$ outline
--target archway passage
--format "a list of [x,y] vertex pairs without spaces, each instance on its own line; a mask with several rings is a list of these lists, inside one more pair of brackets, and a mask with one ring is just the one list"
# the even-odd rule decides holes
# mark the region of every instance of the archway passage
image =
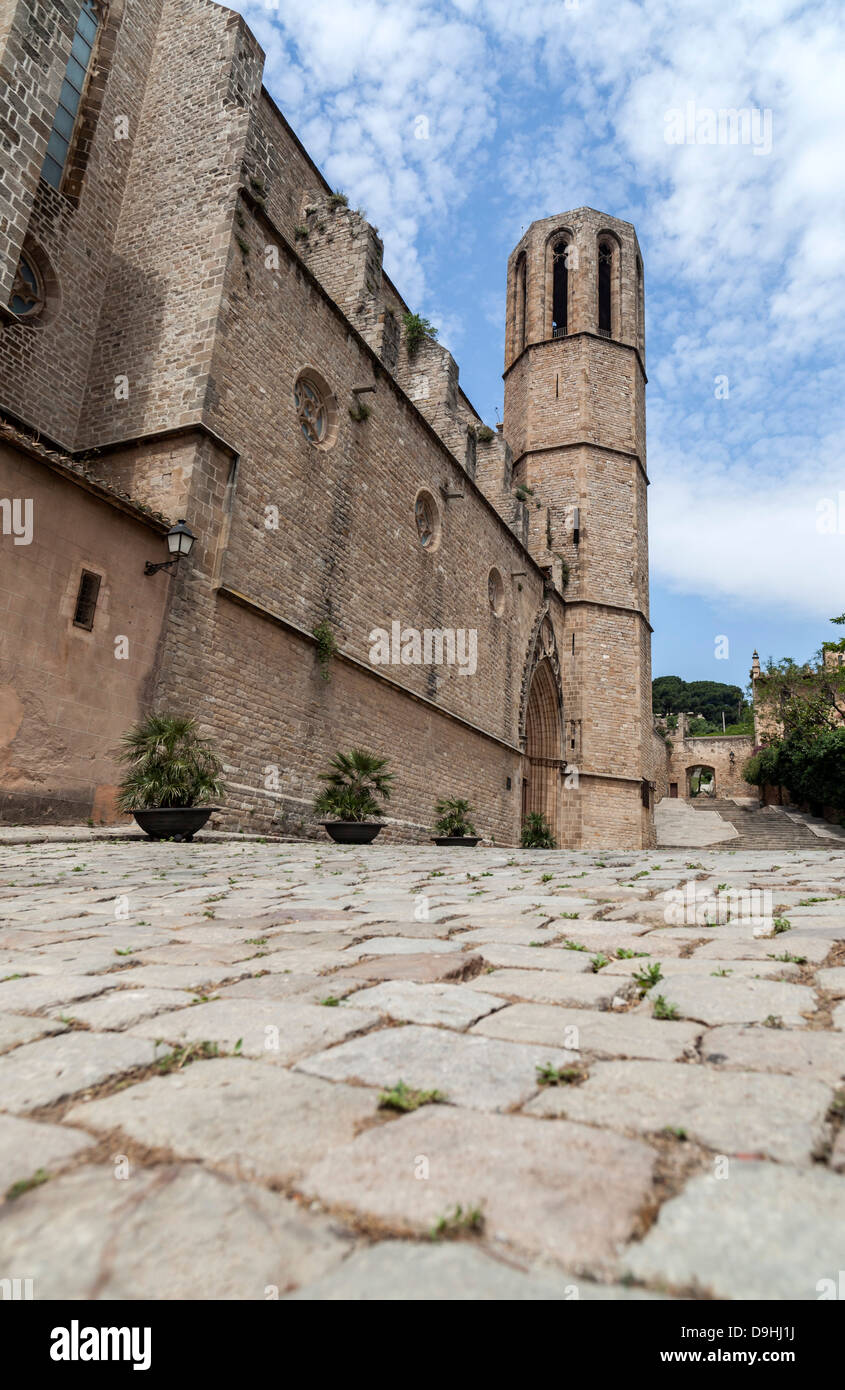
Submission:
[[702,796],[714,797],[716,789],[715,770],[712,766],[696,765],[687,769],[688,791],[690,798]]
[[526,710],[525,739],[525,758],[523,767],[522,804],[523,821],[527,815],[535,812],[544,815],[556,840],[560,844],[560,770],[562,766],[561,751],[561,711],[556,681],[550,662],[543,659],[537,666],[532,678]]

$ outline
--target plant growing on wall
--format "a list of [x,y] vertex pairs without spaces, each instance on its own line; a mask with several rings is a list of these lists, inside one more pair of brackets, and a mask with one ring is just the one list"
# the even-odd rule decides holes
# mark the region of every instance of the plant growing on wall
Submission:
[[314,801],[315,815],[348,822],[365,822],[382,814],[382,803],[389,799],[394,775],[387,770],[387,759],[361,749],[354,749],[347,753],[337,752],[330,763],[330,771],[319,775],[326,787]]
[[484,443],[490,442],[495,436],[495,431],[485,424],[483,424],[478,427],[476,434],[478,441]]
[[426,318],[416,313],[406,312],[403,316],[406,344],[409,357],[414,357],[421,343],[426,336],[436,340],[439,330]]
[[317,658],[321,668],[322,680],[330,681],[330,661],[338,653],[339,649],[333,630],[328,620],[324,619],[314,627],[313,633],[317,646]]
[[533,812],[527,815],[522,827],[521,844],[523,848],[546,848],[553,849],[557,847],[549,824],[544,814]]
[[329,196],[327,200],[330,208],[334,210],[341,207],[348,207],[349,198],[342,190],[335,190]]
[[435,808],[436,819],[434,825],[437,835],[444,837],[466,837],[475,836],[477,832],[469,817],[472,813],[472,808],[467,800],[456,798],[451,799],[443,798],[437,801]]
[[220,775],[222,766],[210,742],[199,734],[197,723],[192,717],[151,714],[123,735],[120,760],[128,769],[119,786],[119,807],[127,812],[152,808],[184,808],[197,806],[219,795],[224,790]]

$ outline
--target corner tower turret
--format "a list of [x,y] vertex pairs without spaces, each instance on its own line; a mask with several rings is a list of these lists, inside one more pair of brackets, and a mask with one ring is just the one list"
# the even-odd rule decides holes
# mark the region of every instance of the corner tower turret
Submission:
[[564,595],[570,632],[563,679],[564,722],[571,734],[564,754],[579,768],[578,788],[565,792],[573,844],[627,847],[652,844],[651,792],[651,688],[645,428],[644,304],[642,259],[633,225],[587,207],[532,223],[509,259],[506,336],[504,434],[513,454],[513,482],[529,500],[531,553]]

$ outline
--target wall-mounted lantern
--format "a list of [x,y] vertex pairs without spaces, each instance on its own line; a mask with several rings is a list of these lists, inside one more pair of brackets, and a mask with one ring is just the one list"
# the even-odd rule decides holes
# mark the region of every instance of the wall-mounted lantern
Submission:
[[189,556],[193,548],[196,538],[186,523],[185,519],[179,519],[176,524],[166,534],[167,545],[171,558],[166,561],[155,563],[147,561],[144,568],[144,575],[151,575],[163,570],[176,566],[181,558]]

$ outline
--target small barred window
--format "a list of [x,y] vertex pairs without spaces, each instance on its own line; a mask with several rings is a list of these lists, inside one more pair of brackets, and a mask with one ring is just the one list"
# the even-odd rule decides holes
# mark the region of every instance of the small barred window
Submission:
[[94,573],[83,570],[80,582],[77,597],[73,623],[77,626],[89,631],[93,629],[94,620],[101,581],[101,577]]

